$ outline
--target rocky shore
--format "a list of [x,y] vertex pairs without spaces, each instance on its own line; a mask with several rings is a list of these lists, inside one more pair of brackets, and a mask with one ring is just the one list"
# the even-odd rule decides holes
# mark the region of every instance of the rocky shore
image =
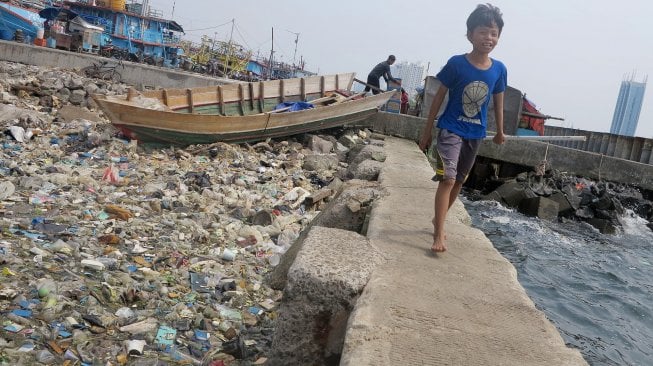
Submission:
[[[269,354],[282,292],[271,288],[264,279],[303,230],[320,213],[320,203],[336,194],[338,182],[352,178],[375,179],[379,164],[352,160],[350,152],[364,146],[371,135],[365,131],[338,131],[337,135],[312,135],[240,145],[218,143],[208,146],[192,146],[184,149],[147,147],[123,139],[95,107],[91,93],[124,94],[128,85],[86,78],[74,70],[41,68],[0,61],[0,123],[4,132],[0,154],[0,277],[0,365],[45,364],[84,365],[144,365],[189,364],[214,366],[264,364]],[[349,213],[361,210],[360,204],[346,206]]]
[[546,220],[571,220],[585,222],[604,234],[617,234],[622,228],[620,218],[629,213],[639,216],[649,221],[648,227],[653,230],[653,205],[651,192],[629,185],[603,181],[596,181],[571,175],[549,168],[545,162],[534,168],[505,165],[501,173],[501,164],[490,159],[479,158],[467,185],[472,199],[484,199],[495,200],[507,207],[514,208],[524,214]]

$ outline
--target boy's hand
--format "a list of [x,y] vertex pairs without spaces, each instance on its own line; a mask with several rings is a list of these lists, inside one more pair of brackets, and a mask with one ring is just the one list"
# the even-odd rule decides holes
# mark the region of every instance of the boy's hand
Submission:
[[504,143],[506,138],[505,139],[505,135],[501,130],[500,132],[493,136],[493,142],[500,145]]
[[430,131],[428,132],[424,132],[419,142],[419,146],[421,151],[425,151],[429,148],[432,141],[432,136]]

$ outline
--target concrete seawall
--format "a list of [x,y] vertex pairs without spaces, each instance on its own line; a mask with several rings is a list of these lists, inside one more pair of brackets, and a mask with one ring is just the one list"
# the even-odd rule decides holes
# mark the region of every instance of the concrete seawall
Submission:
[[433,170],[416,145],[410,141],[388,137],[385,146],[387,157],[379,179],[386,195],[376,202],[371,214],[367,238],[386,257],[387,263],[376,268],[350,316],[341,363],[346,366],[377,365],[587,365],[577,350],[567,348],[557,330],[534,305],[519,283],[514,267],[499,254],[482,232],[471,227],[468,215],[459,200],[452,208],[447,220],[448,251],[436,257],[429,252],[432,229],[433,198],[436,184],[430,180]]
[[[595,140],[606,140],[597,151],[585,151],[570,147],[544,142],[511,140],[502,145],[497,145],[489,141],[484,141],[479,151],[480,156],[515,164],[534,167],[546,159],[550,167],[570,174],[598,180],[603,180],[634,185],[649,190],[653,190],[653,165],[639,161],[638,156],[648,157],[647,152],[653,144],[653,140],[649,139],[616,137],[612,135],[594,133],[596,137],[591,144],[583,145],[589,148],[599,144]],[[377,132],[414,141],[418,141],[426,119],[390,113],[380,113],[364,122],[365,124]],[[583,134],[574,129],[575,133],[554,129],[561,135],[576,135]],[[639,147],[638,154],[625,153],[625,151],[634,151],[632,147]],[[629,160],[623,157],[632,156],[637,160]],[[580,148],[584,147],[573,142],[568,144],[575,144]],[[616,156],[607,155],[609,152]]]
[[[80,69],[91,65],[96,62],[105,61],[112,63],[117,61],[90,54],[73,52],[8,41],[0,40],[0,60],[20,63],[37,66],[57,67],[69,69]],[[124,61],[125,68],[119,70],[123,82],[135,85],[156,86],[174,88],[184,88],[217,85],[236,82],[234,80],[209,77],[203,75]]]

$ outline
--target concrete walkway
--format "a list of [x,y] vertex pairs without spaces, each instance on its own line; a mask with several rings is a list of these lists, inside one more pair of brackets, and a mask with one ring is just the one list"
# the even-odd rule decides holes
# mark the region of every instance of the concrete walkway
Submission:
[[367,237],[388,259],[388,263],[377,267],[351,315],[341,362],[342,366],[384,365],[588,365],[578,351],[566,347],[557,330],[534,305],[518,282],[515,268],[496,251],[481,231],[470,227],[470,218],[459,200],[451,210],[447,221],[448,251],[436,257],[431,254],[433,201],[436,184],[430,180],[433,172],[425,157],[414,142],[390,137],[386,141],[387,159],[379,179],[387,195],[378,201],[372,210]]

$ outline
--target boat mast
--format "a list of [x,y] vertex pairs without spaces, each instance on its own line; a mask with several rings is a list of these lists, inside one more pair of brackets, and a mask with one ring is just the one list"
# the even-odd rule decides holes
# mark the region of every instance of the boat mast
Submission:
[[269,74],[268,79],[272,79],[272,74],[273,74],[272,70],[273,64],[274,44],[274,29],[272,26],[272,40],[271,51],[269,59],[269,71],[268,69]]
[[147,9],[148,7],[149,0],[143,0],[142,4],[141,15],[142,16],[141,21],[141,25],[140,38],[142,46],[142,52],[141,57],[145,57],[145,41],[144,37],[145,25],[145,17],[148,11]]
[[235,23],[235,18],[232,18],[232,24],[230,36],[228,44],[228,48],[227,52],[226,57],[224,68],[224,73],[227,77],[230,73],[227,71],[229,64],[229,62],[231,58],[232,50],[232,44],[233,34]]
[[295,45],[293,57],[293,65],[292,63],[293,69],[293,75],[291,76],[296,77],[295,72],[297,68],[296,61],[296,56],[298,44],[298,41],[300,33],[291,31],[286,29],[289,33],[294,34],[296,37],[294,41]]

